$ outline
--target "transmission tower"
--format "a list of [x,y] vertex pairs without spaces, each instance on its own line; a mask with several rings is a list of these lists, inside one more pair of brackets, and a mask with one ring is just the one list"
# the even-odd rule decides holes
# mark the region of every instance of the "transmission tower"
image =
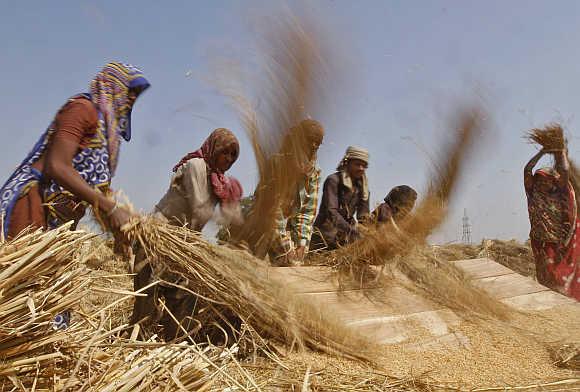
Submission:
[[462,242],[465,244],[471,244],[471,226],[469,222],[469,217],[468,217],[466,209],[464,209],[464,215],[462,219]]

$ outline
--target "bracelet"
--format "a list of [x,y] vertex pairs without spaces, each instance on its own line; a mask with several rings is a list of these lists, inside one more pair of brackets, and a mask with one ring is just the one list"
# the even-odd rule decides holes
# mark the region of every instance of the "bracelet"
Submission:
[[109,217],[115,212],[115,211],[118,207],[118,203],[115,201],[114,207],[106,214],[108,218]]

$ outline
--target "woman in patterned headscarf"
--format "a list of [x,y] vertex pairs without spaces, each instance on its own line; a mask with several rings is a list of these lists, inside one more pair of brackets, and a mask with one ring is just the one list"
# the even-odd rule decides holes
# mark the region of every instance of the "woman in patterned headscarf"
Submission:
[[[239,157],[239,142],[229,129],[219,128],[212,132],[199,149],[184,156],[174,167],[169,189],[155,207],[155,217],[179,226],[186,225],[193,230],[201,231],[214,213],[215,206],[219,204],[222,216],[226,224],[233,221],[240,224],[241,218],[240,202],[242,194],[242,188],[238,180],[225,174]],[[173,281],[172,285],[159,284],[146,290],[147,297],[136,297],[132,318],[133,323],[140,322],[146,331],[161,324],[163,330],[158,332],[168,340],[175,338],[181,331],[173,319],[175,316],[180,322],[191,316],[198,302],[199,298],[175,287],[180,278],[161,271],[154,270],[142,249],[136,252],[136,274],[134,280],[134,289],[138,290],[148,285],[155,280],[153,275],[162,275],[164,281]],[[172,317],[161,309],[156,299],[160,297],[165,298],[165,306],[171,311]],[[190,324],[185,321],[181,324],[185,327]]]
[[110,227],[116,232],[129,218],[128,212],[119,207],[110,196],[110,183],[116,169],[121,137],[129,142],[131,135],[131,111],[136,98],[150,86],[141,71],[131,65],[119,63],[108,63],[96,76],[90,84],[90,93],[75,95],[59,110],[55,118],[30,153],[0,189],[0,215],[3,219],[2,231],[10,239],[27,227],[52,229],[70,220],[78,222],[84,214],[87,206],[92,206],[97,216],[106,217]]
[[[559,291],[580,301],[580,222],[578,215],[575,192],[570,180],[570,169],[566,150],[550,151],[543,149],[529,161],[524,170],[524,183],[527,197],[530,222],[530,236],[532,249],[536,260],[536,275],[539,283]],[[545,153],[553,153],[556,161],[555,169],[550,167],[540,169],[532,174],[533,168]]]

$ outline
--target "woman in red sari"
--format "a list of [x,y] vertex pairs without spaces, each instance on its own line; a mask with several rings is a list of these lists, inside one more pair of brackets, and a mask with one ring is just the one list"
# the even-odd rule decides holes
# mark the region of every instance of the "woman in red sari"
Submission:
[[[549,150],[542,149],[526,165],[524,171],[524,182],[528,203],[528,208],[531,228],[530,233],[531,244],[536,263],[536,274],[538,282],[573,298],[580,300],[580,220],[578,216],[575,191],[570,180],[570,168],[566,150]],[[555,168],[549,167],[540,169],[532,173],[534,167],[542,156],[551,152],[555,158]]]

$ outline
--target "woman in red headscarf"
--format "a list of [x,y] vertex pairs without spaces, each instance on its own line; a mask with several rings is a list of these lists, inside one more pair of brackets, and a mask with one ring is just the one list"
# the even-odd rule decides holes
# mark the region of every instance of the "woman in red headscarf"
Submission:
[[[529,161],[524,170],[524,182],[528,203],[528,208],[531,228],[530,233],[531,244],[536,263],[536,274],[538,282],[580,301],[580,222],[578,215],[575,192],[570,179],[570,168],[566,150],[549,150],[542,149]],[[555,158],[555,168],[549,167],[540,169],[532,173],[533,168],[545,153],[553,153]]]
[[184,156],[173,169],[174,174],[171,179],[170,186],[166,193],[156,206],[155,211],[160,215],[173,223],[181,225],[187,224],[192,230],[201,231],[214,213],[215,206],[219,203],[222,214],[228,221],[241,219],[239,204],[242,194],[242,188],[237,179],[224,174],[233,164],[239,156],[239,144],[237,138],[229,129],[219,128],[212,132],[199,149]]
[[[158,218],[179,226],[186,225],[194,231],[201,231],[212,216],[216,205],[220,205],[221,214],[226,222],[241,221],[240,201],[243,189],[237,179],[224,175],[239,157],[239,143],[234,134],[226,128],[218,128],[212,132],[199,149],[186,155],[175,165],[169,188],[155,208],[155,214]],[[143,322],[145,326],[162,325],[162,331],[158,331],[169,341],[182,333],[173,319],[175,317],[180,320],[183,327],[187,329],[199,298],[177,288],[173,285],[167,286],[160,284],[145,291],[148,297],[136,297],[132,319],[132,323]],[[134,279],[134,290],[142,288],[154,281],[152,268],[141,249],[136,254],[136,275]],[[161,296],[165,298],[165,306],[171,311],[172,316],[160,309],[157,298]],[[176,277],[162,276],[165,281]]]

